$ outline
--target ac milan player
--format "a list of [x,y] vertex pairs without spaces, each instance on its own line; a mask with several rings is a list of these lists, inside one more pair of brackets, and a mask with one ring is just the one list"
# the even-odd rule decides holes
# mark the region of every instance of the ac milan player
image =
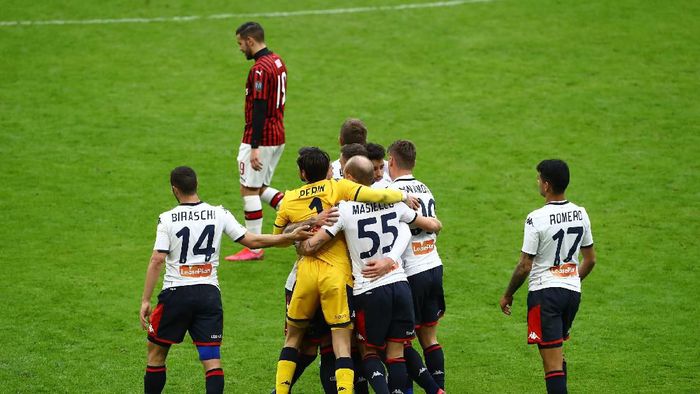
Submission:
[[[244,134],[237,158],[244,209],[246,228],[252,233],[261,234],[263,219],[262,200],[276,209],[283,198],[283,194],[270,186],[271,179],[284,150],[285,134],[283,121],[286,96],[287,69],[281,58],[266,47],[263,27],[255,22],[248,22],[241,25],[236,31],[238,46],[248,59],[256,61],[249,71],[246,83],[245,118]],[[263,250],[245,248],[236,254],[225,257],[229,261],[258,260],[263,259]]]
[[[590,273],[596,263],[590,220],[585,209],[566,200],[565,191],[569,182],[569,170],[567,164],[560,160],[544,160],[537,165],[539,193],[546,199],[546,205],[530,213],[524,223],[524,238],[520,260],[513,273],[509,284],[499,304],[504,314],[510,315],[514,294],[529,275],[529,288],[527,300],[528,310],[527,320],[529,344],[537,344],[543,361],[547,393],[567,393],[567,370],[561,344],[568,339],[571,326],[578,309],[580,300],[581,281]],[[579,253],[583,254],[583,262],[579,265]]]
[[[197,180],[195,172],[189,167],[177,167],[171,172],[170,179],[172,191],[179,205],[159,216],[155,246],[147,271],[140,311],[141,326],[148,332],[148,363],[144,380],[144,393],[161,393],[166,381],[166,358],[171,345],[182,342],[187,331],[197,348],[205,373],[206,393],[223,393],[224,381],[220,358],[220,345],[223,335],[223,313],[217,275],[220,245],[224,234],[233,240],[249,247],[285,246],[309,237],[312,233],[301,227],[290,234],[273,235],[249,233],[240,225],[229,211],[220,206],[213,206],[201,201],[197,194]],[[163,289],[158,298],[158,304],[155,309],[151,310],[151,297],[161,271],[164,264],[166,268],[163,283]]]

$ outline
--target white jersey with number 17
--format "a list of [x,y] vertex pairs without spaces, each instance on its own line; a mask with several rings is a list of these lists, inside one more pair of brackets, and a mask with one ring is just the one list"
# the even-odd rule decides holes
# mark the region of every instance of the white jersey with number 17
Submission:
[[162,213],[159,217],[156,240],[153,249],[167,254],[166,259],[166,269],[163,282],[163,289],[180,286],[203,284],[210,284],[218,287],[217,268],[219,259],[220,245],[223,232],[234,241],[240,240],[246,234],[246,228],[240,225],[229,211],[221,206],[213,206],[203,202],[181,204],[169,211]]
[[593,245],[590,220],[584,208],[567,201],[551,202],[529,214],[524,225],[524,236],[522,252],[535,256],[529,279],[529,292],[551,287],[560,287],[579,292],[581,287],[578,272],[578,258],[581,247],[589,247]]

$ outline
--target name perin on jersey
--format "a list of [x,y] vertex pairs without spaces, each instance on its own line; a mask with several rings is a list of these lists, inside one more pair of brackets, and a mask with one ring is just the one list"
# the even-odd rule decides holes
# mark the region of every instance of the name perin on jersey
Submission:
[[[402,256],[404,263],[404,269],[409,277],[436,267],[442,265],[442,262],[438,252],[436,243],[437,235],[420,229],[413,229],[411,242]],[[387,187],[395,189],[402,190],[418,198],[421,206],[420,209],[422,215],[428,217],[436,217],[435,206],[435,200],[431,192],[427,186],[410,175],[397,178]]]
[[543,207],[530,213],[525,221],[522,251],[534,256],[533,265],[529,279],[529,290],[533,291],[551,287],[560,287],[580,292],[580,280],[578,272],[580,248],[593,246],[593,240],[590,221],[586,210],[582,207],[567,201],[549,203]]
[[221,238],[224,233],[234,241],[238,240],[245,235],[246,229],[238,223],[231,213],[221,206],[212,206],[203,202],[191,204],[182,204],[160,215],[154,249],[166,253],[166,268],[163,283],[163,288],[200,284],[210,284],[218,287],[217,271]]

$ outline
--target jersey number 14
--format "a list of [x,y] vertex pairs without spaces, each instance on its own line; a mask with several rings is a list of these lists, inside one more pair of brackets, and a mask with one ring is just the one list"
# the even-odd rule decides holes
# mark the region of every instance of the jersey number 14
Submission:
[[[210,224],[205,227],[194,246],[192,251],[194,255],[205,255],[205,262],[209,262],[216,250],[213,246],[213,243],[215,231],[215,225]],[[180,264],[185,264],[187,261],[190,234],[190,230],[188,227],[184,227],[175,235],[179,238],[182,238],[182,243],[179,260]],[[203,243],[206,242],[206,247],[202,248]]]

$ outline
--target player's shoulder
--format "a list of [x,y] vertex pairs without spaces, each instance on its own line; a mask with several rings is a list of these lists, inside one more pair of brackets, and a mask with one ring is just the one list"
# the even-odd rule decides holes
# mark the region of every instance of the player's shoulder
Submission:
[[549,217],[549,210],[551,209],[546,205],[536,209],[528,213],[526,219],[526,224],[529,225],[535,226],[545,218]]
[[362,204],[354,201],[350,201],[342,200],[337,204],[338,210],[341,214],[348,215],[352,215],[353,210],[353,206]]

